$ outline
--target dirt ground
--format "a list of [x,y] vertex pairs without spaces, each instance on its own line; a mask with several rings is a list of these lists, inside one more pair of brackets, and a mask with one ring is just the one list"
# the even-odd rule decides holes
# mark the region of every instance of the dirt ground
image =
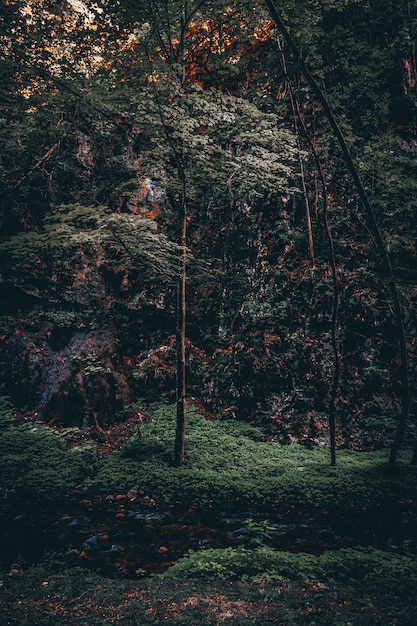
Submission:
[[0,623],[5,626],[29,624],[35,626],[52,625],[91,626],[103,624],[138,625],[168,624],[173,625],[248,625],[253,624],[342,626],[415,626],[417,622],[417,598],[414,584],[409,581],[368,585],[359,583],[349,585],[326,585],[302,582],[279,584],[263,580],[249,582],[203,581],[167,581],[149,578],[135,581],[64,575],[56,575],[52,577],[26,574],[6,575],[1,582],[0,597]]

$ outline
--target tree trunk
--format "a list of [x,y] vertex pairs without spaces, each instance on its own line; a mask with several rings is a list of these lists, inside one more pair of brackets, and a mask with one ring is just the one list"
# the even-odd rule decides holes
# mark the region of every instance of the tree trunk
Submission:
[[[184,463],[184,453],[186,417],[186,300],[187,258],[187,179],[186,175],[183,140],[181,142],[179,157],[178,169],[181,182],[181,194],[179,210],[180,240],[179,242],[182,248],[181,257],[181,271],[178,283],[177,318],[176,338],[177,350],[177,384],[176,407],[176,432],[174,446],[174,464],[177,468]],[[187,4],[185,1],[182,6],[181,27],[181,37],[178,52],[178,57],[181,63],[181,81],[183,86],[185,79],[185,46],[187,15]]]
[[[329,244],[331,259],[333,290],[332,321],[332,346],[334,358],[330,395],[328,408],[329,424],[330,458],[331,466],[336,466],[336,401],[340,380],[340,359],[338,347],[338,315],[339,293],[336,260],[333,238],[328,219],[327,187],[321,162],[311,139],[290,81],[283,49],[279,46],[280,57],[282,66],[288,85],[292,109],[295,120],[295,128],[300,155],[301,151],[299,139],[299,129],[298,120],[314,157],[322,185],[323,199],[323,215],[326,234]],[[310,252],[314,269],[315,263],[310,211],[301,157],[300,164],[302,176],[303,190],[306,201],[308,220],[307,219],[310,245]]]
[[184,448],[186,417],[186,310],[186,279],[187,275],[186,256],[187,224],[186,193],[186,184],[185,175],[183,171],[182,194],[179,214],[181,227],[180,243],[182,247],[182,253],[181,274],[178,283],[177,324],[176,336],[177,348],[177,393],[176,432],[174,448],[174,466],[180,466],[184,460]]
[[[333,238],[328,221],[327,206],[327,199],[325,195],[324,215],[324,219],[325,227],[331,253],[332,278],[333,286],[332,326],[332,345],[334,358],[332,380],[332,386],[330,395],[328,411],[329,417],[329,432],[330,440],[331,462],[332,467],[336,465],[336,446],[335,435],[336,403],[337,391],[339,386],[340,376],[340,359],[338,347],[338,340],[337,325],[338,317],[339,295]],[[326,188],[324,192],[326,195]]]

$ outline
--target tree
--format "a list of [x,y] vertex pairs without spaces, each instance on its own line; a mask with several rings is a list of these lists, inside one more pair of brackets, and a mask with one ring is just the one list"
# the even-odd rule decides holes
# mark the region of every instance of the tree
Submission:
[[[177,422],[174,462],[179,465],[184,459],[185,401],[186,390],[185,373],[185,338],[187,262],[187,223],[190,212],[197,211],[202,202],[249,202],[290,190],[296,154],[293,134],[283,129],[279,116],[259,109],[248,100],[231,95],[211,85],[205,89],[201,85],[204,73],[196,71],[195,59],[207,49],[210,57],[221,65],[229,37],[237,38],[227,30],[223,45],[201,37],[207,25],[222,31],[221,22],[229,20],[229,9],[221,6],[220,16],[214,16],[219,4],[151,2],[137,4],[121,3],[122,13],[95,14],[78,16],[75,28],[58,28],[66,16],[59,12],[49,32],[42,9],[48,10],[49,4],[40,6],[40,44],[36,43],[32,52],[32,33],[21,33],[25,66],[35,73],[34,89],[44,94],[44,84],[59,85],[98,116],[99,125],[106,127],[105,120],[113,118],[112,131],[121,129],[127,137],[142,180],[154,181],[158,176],[166,186],[170,206],[178,212],[177,240],[181,257],[181,273],[178,288],[177,345],[178,349]],[[65,52],[65,41],[77,42],[78,34],[90,43],[93,32],[103,34],[106,40],[98,38],[96,58],[92,58],[88,46],[81,45],[74,54]],[[55,226],[63,219],[63,212],[57,212],[53,218]],[[119,236],[126,252],[133,249]],[[57,41],[63,53],[53,54]],[[42,224],[48,234],[50,225],[46,219]],[[98,105],[96,95],[99,91],[103,97]],[[113,222],[122,220],[122,216],[114,216]]]
[[[139,101],[137,94],[138,108],[136,126],[146,136],[146,124],[155,131],[159,124],[161,130],[151,138],[146,151],[156,167],[163,165],[172,204],[177,205],[179,229],[179,244],[184,251],[187,245],[188,206],[192,197],[194,205],[203,190],[206,202],[221,195],[222,187],[232,193],[246,194],[250,197],[282,189],[288,180],[295,151],[292,137],[288,132],[278,131],[278,118],[271,114],[264,114],[248,102],[224,94],[218,90],[203,90],[195,76],[193,64],[196,46],[202,45],[193,20],[200,23],[210,19],[213,8],[208,6],[208,17],[204,16],[202,3],[186,2],[173,5],[166,3],[146,2],[141,4],[139,12],[141,19],[137,31],[137,49],[140,58],[148,60],[150,86],[146,89],[147,101]],[[177,421],[174,451],[174,464],[179,465],[184,461],[184,442],[186,415],[186,291],[187,279],[186,256],[182,256],[182,271],[178,287],[177,322]],[[127,22],[132,20],[131,6],[126,4]],[[167,161],[166,146],[170,150]],[[219,172],[218,163],[223,166]]]
[[375,244],[381,256],[383,265],[388,278],[393,307],[398,330],[398,336],[401,358],[401,368],[400,372],[402,388],[402,403],[401,414],[397,434],[391,449],[391,453],[389,463],[390,467],[394,467],[400,445],[403,439],[407,422],[410,401],[408,367],[408,357],[401,304],[390,256],[374,212],[369,201],[365,189],[353,160],[349,147],[329,105],[328,101],[319,85],[307,67],[292,37],[280,17],[272,1],[264,0],[274,20],[290,48],[299,67],[323,108],[325,114],[338,141],[362,204],[366,218],[366,224],[373,236]]

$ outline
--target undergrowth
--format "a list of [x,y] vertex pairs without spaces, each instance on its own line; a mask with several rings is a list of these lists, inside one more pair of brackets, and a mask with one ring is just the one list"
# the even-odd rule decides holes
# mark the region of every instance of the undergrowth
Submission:
[[231,579],[251,580],[260,578],[283,582],[298,580],[321,582],[348,582],[354,580],[417,580],[417,563],[414,556],[380,550],[370,547],[345,548],[337,550],[330,550],[317,557],[311,554],[278,551],[268,546],[262,546],[255,549],[239,548],[210,549],[190,552],[165,571],[160,577],[176,579],[213,577],[224,580]]
[[60,433],[40,422],[32,422],[21,425],[16,423],[11,406],[5,398],[0,398],[0,494],[4,497],[9,497],[13,495],[35,499],[39,497],[55,497],[71,493],[84,479],[94,461],[95,447],[89,443],[67,449],[64,438]]
[[148,416],[119,451],[97,462],[95,443],[84,443],[75,446],[68,429],[59,431],[39,422],[17,425],[10,404],[3,399],[0,406],[0,488],[4,497],[11,494],[38,497],[52,497],[71,494],[75,489],[79,493],[104,495],[127,492],[133,488],[159,503],[189,502],[225,504],[232,503],[275,505],[284,502],[313,508],[342,505],[348,501],[379,503],[387,499],[415,497],[417,468],[407,465],[409,451],[405,451],[393,475],[387,473],[387,451],[366,452],[338,451],[336,467],[330,467],[328,448],[308,449],[299,445],[285,446],[266,441],[261,428],[231,420],[208,421],[190,408],[187,416],[186,455],[184,466],[177,468],[172,465],[172,452],[175,430],[175,405],[160,404],[150,407]]
[[188,410],[185,464],[179,468],[172,467],[172,449],[175,427],[175,406],[159,405],[152,408],[152,416],[124,446],[120,453],[104,459],[90,486],[101,493],[124,492],[132,488],[138,488],[157,501],[246,502],[262,501],[270,504],[285,501],[316,507],[341,504],[349,500],[377,502],[384,498],[415,495],[415,481],[417,469],[406,464],[407,451],[393,476],[387,473],[387,451],[366,452],[338,451],[338,466],[330,467],[328,448],[308,449],[299,445],[285,446],[266,441],[261,429],[234,421],[207,421],[192,409]]

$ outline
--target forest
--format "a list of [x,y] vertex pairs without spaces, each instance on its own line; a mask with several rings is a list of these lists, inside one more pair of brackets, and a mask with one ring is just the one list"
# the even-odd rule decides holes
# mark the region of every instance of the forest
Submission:
[[417,0],[0,0],[0,611],[2,623],[43,625],[170,624],[413,626],[417,623],[417,169]]

